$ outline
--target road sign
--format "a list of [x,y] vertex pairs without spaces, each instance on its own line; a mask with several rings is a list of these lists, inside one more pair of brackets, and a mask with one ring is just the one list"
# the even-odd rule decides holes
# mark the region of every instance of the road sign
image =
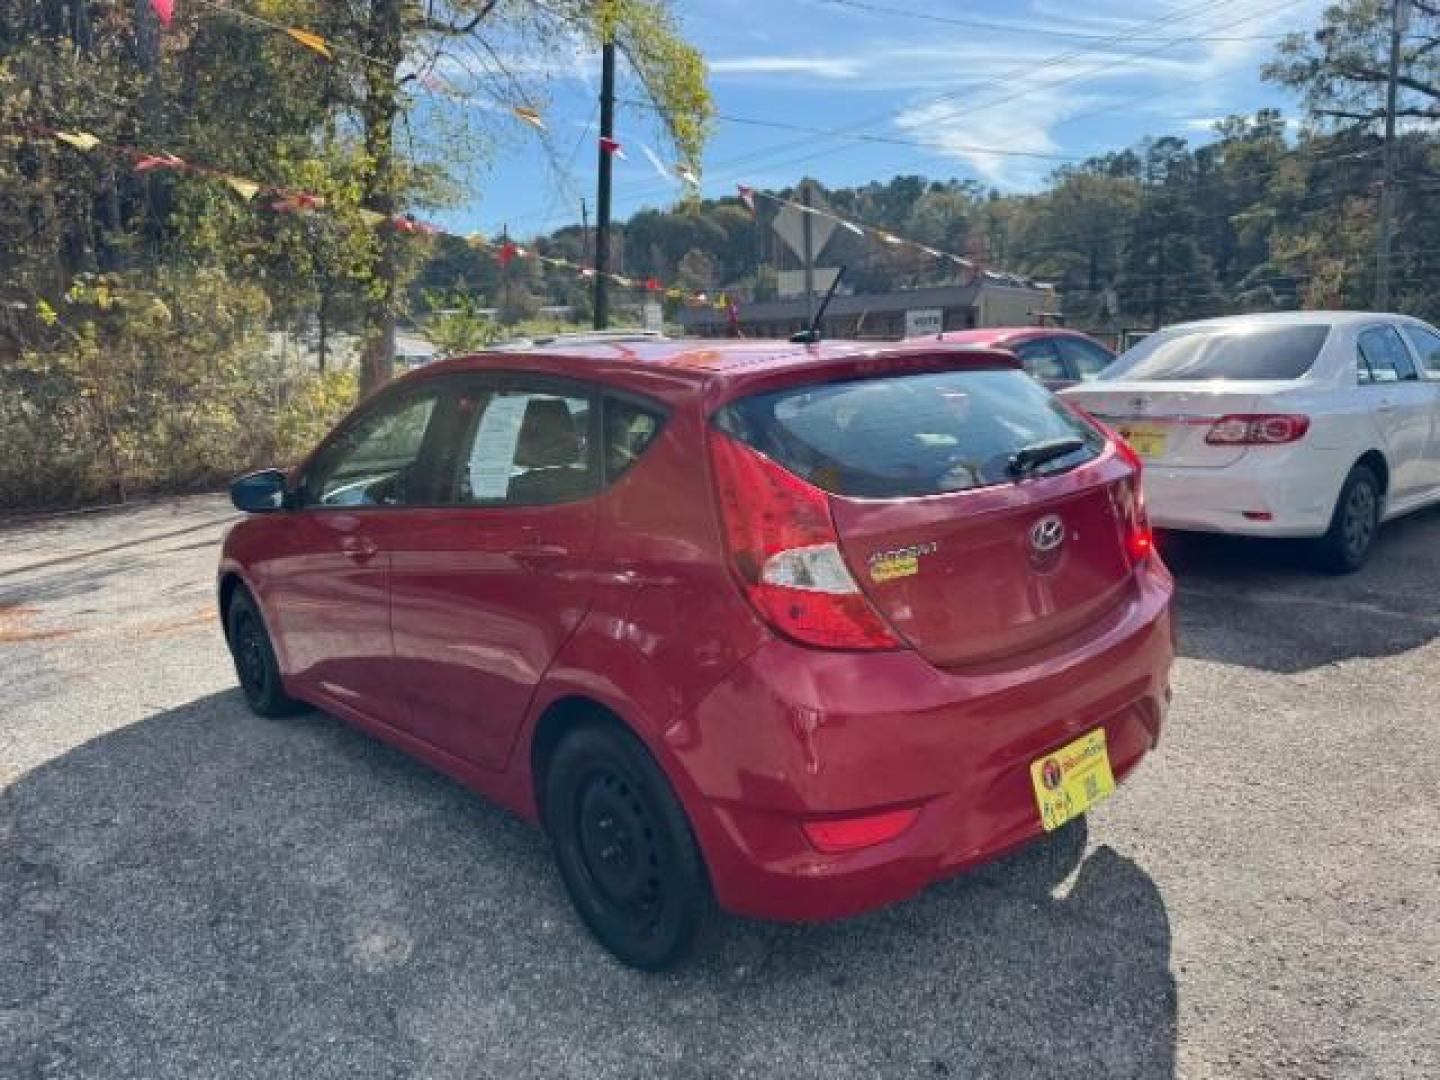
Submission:
[[944,313],[942,309],[912,309],[906,311],[905,332],[906,337],[916,337],[934,335],[943,332],[944,318]]
[[805,256],[804,241],[804,220],[808,215],[811,219],[812,257],[818,258],[835,231],[837,224],[834,219],[813,213],[808,214],[793,204],[785,204],[772,220],[772,228],[795,255],[803,260]]

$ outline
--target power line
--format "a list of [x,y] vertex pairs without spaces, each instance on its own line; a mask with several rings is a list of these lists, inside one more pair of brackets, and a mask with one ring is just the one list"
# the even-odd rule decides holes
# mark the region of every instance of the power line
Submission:
[[[936,15],[932,13],[857,0],[816,0],[821,3],[883,15],[914,19],[934,24],[1033,36],[1038,35],[1084,41],[1101,42],[1111,40],[1108,34],[1071,31],[1034,23],[1022,25],[975,19]],[[1189,39],[1198,42],[1240,42],[1281,39],[1288,36],[1288,32],[1256,35],[1213,35],[1199,36]],[[1128,39],[1141,42],[1163,40],[1157,37],[1137,36]]]
[[[1055,66],[1097,50],[1080,48],[1068,50],[1040,61],[990,78],[971,86],[943,93],[897,110],[888,110],[857,122],[817,133],[831,139],[842,138],[895,118],[908,109],[929,107],[988,86],[1003,87],[1028,77],[1036,71]],[[1072,84],[1094,75],[1113,71],[1115,59],[1139,59],[1194,40],[1192,35],[1160,39],[1158,47],[1107,59],[1107,63],[1058,80],[1037,84],[1029,83],[1016,92],[969,107],[966,112],[974,113],[1019,99],[1038,90]],[[735,177],[735,166],[744,165],[752,169],[764,162],[770,168],[796,165],[838,152],[843,148],[831,147],[808,151],[799,157],[771,163],[765,160],[800,146],[812,147],[814,139],[779,144],[733,158],[718,165]],[[1106,41],[1112,43],[1127,40],[1143,29],[1187,19],[1209,10],[1230,5],[1238,0],[1207,0],[1203,3],[1170,14],[1163,18],[1139,23],[1132,30],[1111,35]],[[1269,15],[1278,9],[1293,6],[1303,0],[1285,0],[1276,7],[1240,20],[1236,25]],[[633,197],[655,194],[654,186],[629,193]],[[1101,109],[1085,115],[1095,115],[1112,109]]]
[[[865,130],[895,118],[905,111],[932,106],[987,87],[1003,87],[1018,79],[1027,79],[1035,73],[1083,56],[1092,50],[1081,48],[1066,51],[980,81],[975,84],[939,94],[899,109],[889,109],[852,123],[827,130],[824,134],[831,138]],[[1144,21],[1130,31],[1117,33],[1106,39],[1107,43],[1119,43],[1146,28],[1176,22],[1218,7],[1228,6],[1239,0],[1204,0],[1204,2],[1157,19]],[[720,165],[726,167],[742,164],[753,165],[779,152],[801,145],[810,145],[810,139],[802,143],[792,142],[738,157]],[[1189,41],[1188,37],[1165,39],[1159,49],[1120,57],[1116,59],[1137,59],[1168,47]],[[1028,86],[1021,95],[1067,83],[1094,72],[1088,71],[1057,83],[1048,83]],[[984,102],[971,108],[971,112],[1013,99],[1014,94],[997,102]],[[1287,6],[1300,0],[1286,0]]]

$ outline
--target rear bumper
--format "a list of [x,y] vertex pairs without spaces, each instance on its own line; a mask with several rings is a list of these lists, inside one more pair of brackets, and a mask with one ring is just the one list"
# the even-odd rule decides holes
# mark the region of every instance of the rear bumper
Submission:
[[1346,466],[1339,453],[1306,446],[1303,451],[1295,448],[1253,448],[1233,465],[1216,468],[1169,468],[1159,465],[1147,468],[1144,475],[1146,502],[1152,524],[1161,529],[1213,532],[1262,537],[1316,537],[1327,531]]
[[[690,811],[721,905],[734,913],[791,921],[814,921],[848,916],[913,895],[928,885],[1043,834],[1030,777],[1030,762],[1103,724],[1117,781],[1129,775],[1158,740],[1169,696],[1168,676],[1174,649],[1170,610],[1171,580],[1157,559],[1132,598],[1081,648],[1002,670],[955,673],[935,669],[914,653],[830,654],[774,640],[749,659],[704,701],[690,724],[676,726],[667,740],[700,792]],[[919,806],[917,822],[896,839],[842,855],[820,853],[807,842],[800,823],[817,817],[866,813],[900,806]]]

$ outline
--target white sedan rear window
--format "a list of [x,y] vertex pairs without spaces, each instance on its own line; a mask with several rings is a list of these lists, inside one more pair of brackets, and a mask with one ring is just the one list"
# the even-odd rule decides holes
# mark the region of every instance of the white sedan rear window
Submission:
[[1136,345],[1098,376],[1098,381],[1160,381],[1241,379],[1287,381],[1302,377],[1311,369],[1329,334],[1329,325],[1314,324],[1278,327],[1246,327],[1224,326],[1183,328],[1152,334]]

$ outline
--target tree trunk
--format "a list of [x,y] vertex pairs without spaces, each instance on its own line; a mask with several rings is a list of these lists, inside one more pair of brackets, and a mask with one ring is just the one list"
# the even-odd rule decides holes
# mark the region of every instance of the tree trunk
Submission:
[[317,309],[318,339],[317,348],[318,370],[322,375],[326,372],[328,359],[329,323],[330,289],[327,282],[322,282]]
[[362,111],[367,167],[363,182],[362,205],[384,216],[388,223],[381,226],[372,288],[365,304],[360,379],[361,395],[373,391],[392,377],[394,368],[395,328],[399,294],[399,238],[391,222],[397,212],[397,182],[393,132],[399,110],[397,73],[404,51],[402,0],[371,0],[364,51],[371,60],[363,65],[366,94]]

